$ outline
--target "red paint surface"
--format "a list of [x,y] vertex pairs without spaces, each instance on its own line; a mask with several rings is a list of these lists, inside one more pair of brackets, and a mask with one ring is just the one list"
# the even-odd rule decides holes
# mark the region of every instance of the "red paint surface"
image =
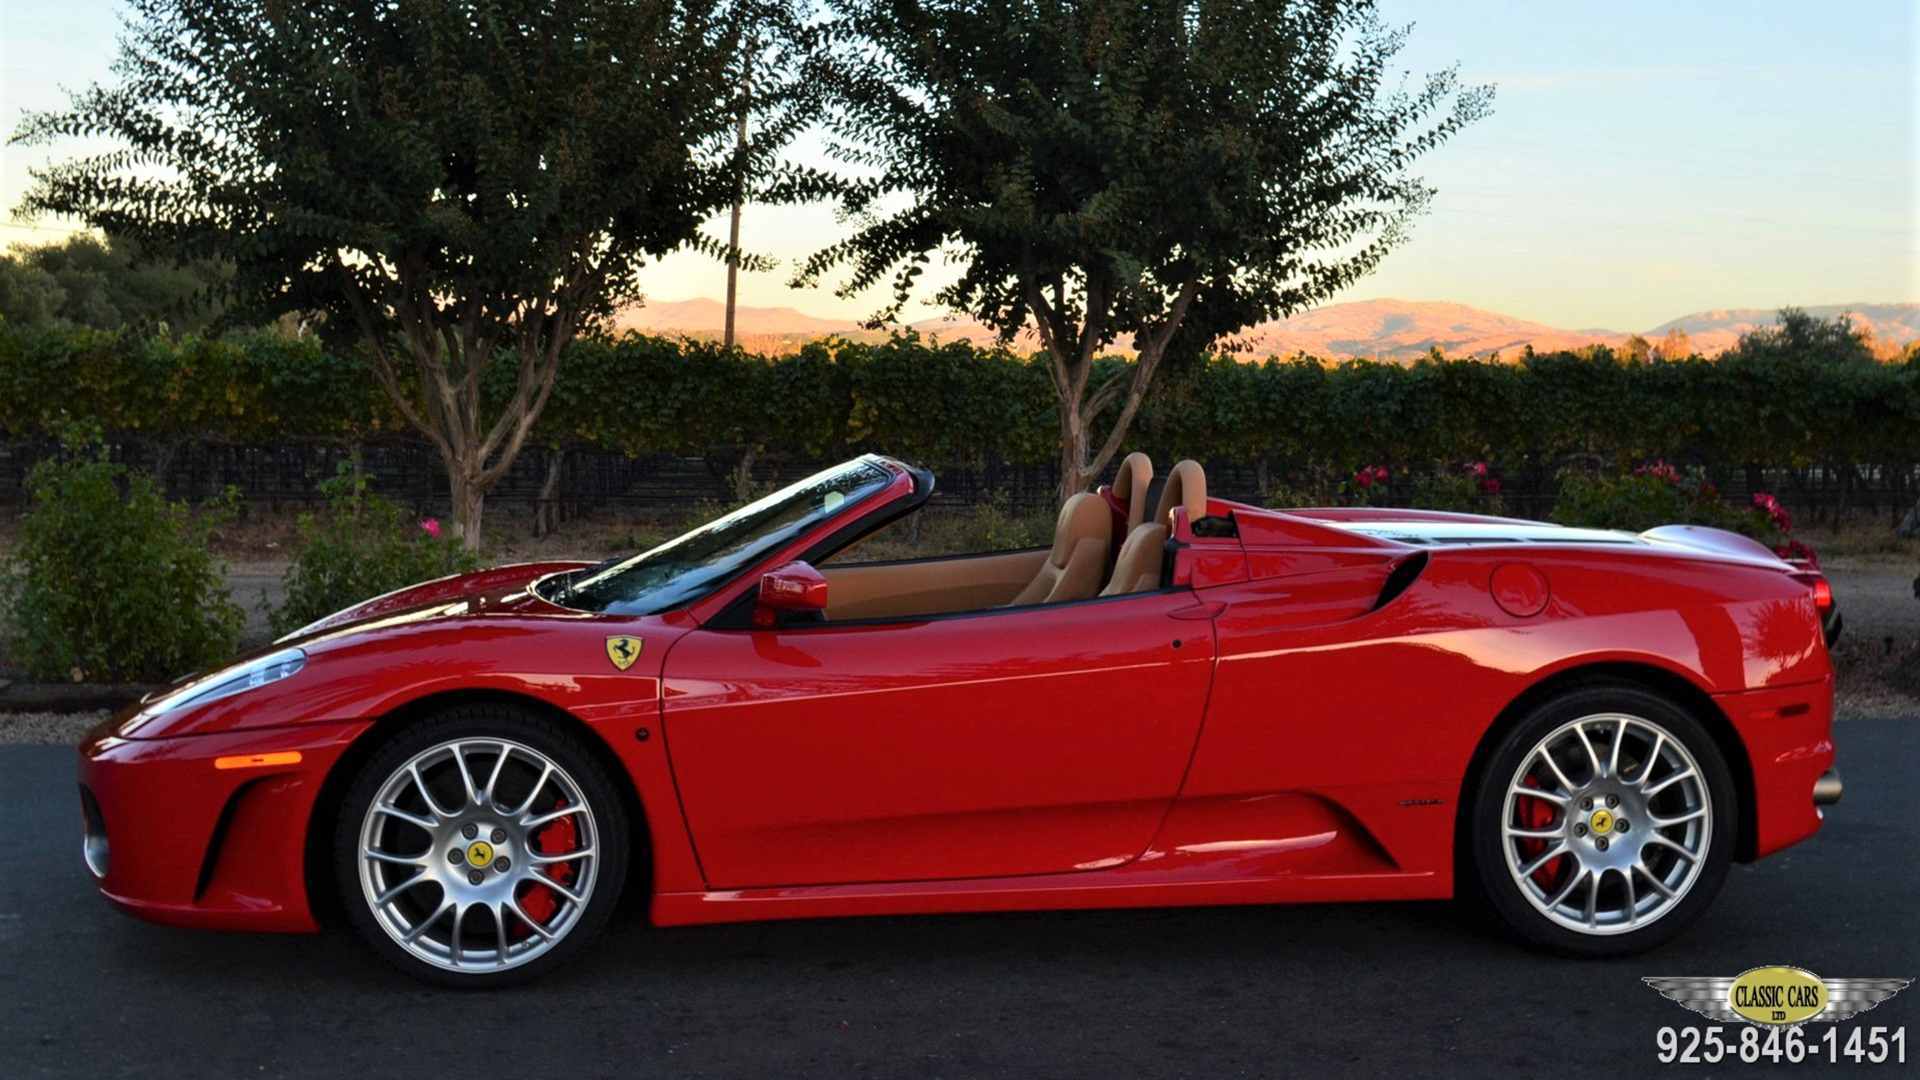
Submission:
[[[659,923],[895,912],[1436,897],[1450,895],[1456,809],[1471,758],[1503,710],[1542,681],[1598,664],[1631,665],[1685,681],[1709,697],[1751,783],[1758,855],[1805,838],[1819,827],[1811,785],[1832,762],[1830,668],[1809,586],[1740,552],[1546,544],[1428,547],[1424,572],[1388,604],[1376,604],[1389,573],[1419,549],[1297,517],[1211,500],[1209,516],[1234,518],[1239,536],[1196,536],[1183,511],[1175,516],[1175,589],[1083,603],[915,620],[730,630],[717,620],[773,567],[808,557],[856,514],[880,514],[914,492],[903,468],[890,488],[682,611],[649,618],[583,615],[529,595],[530,582],[578,563],[503,568],[385,597],[331,619],[301,644],[310,659],[296,677],[113,734],[132,709],[80,747],[80,778],[99,799],[113,859],[101,889],[133,914],[181,925],[262,930],[312,930],[304,871],[308,823],[322,784],[349,748],[447,694],[511,695],[575,719],[636,791]],[[1519,558],[1553,587],[1525,617],[1499,603],[1500,569]],[[214,757],[290,750],[304,756],[287,769],[215,770]],[[611,667],[603,643],[614,633],[643,638],[642,658],[625,673]]]

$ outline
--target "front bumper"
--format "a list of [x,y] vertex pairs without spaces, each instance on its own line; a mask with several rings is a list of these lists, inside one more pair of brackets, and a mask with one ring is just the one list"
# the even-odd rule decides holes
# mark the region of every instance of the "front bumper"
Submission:
[[78,773],[84,831],[83,856],[102,893],[124,912],[168,925],[235,930],[312,932],[318,929],[308,904],[305,877],[307,828],[323,780],[365,722],[353,722],[149,739],[117,737],[118,717],[87,735],[79,747]]

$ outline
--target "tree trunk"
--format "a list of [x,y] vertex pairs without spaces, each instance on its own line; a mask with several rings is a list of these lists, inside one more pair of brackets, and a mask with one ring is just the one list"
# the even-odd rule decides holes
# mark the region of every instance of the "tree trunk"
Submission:
[[558,514],[558,496],[566,459],[566,450],[549,450],[546,456],[546,470],[536,501],[533,528],[535,538],[543,538],[551,534],[557,526]]
[[1089,434],[1086,419],[1082,416],[1078,402],[1063,402],[1060,409],[1062,450],[1060,462],[1059,493],[1061,502],[1087,490],[1089,479],[1087,462],[1089,443]]
[[482,520],[486,490],[479,482],[479,468],[466,468],[466,462],[449,461],[449,479],[454,531],[467,549],[479,549],[482,532]]

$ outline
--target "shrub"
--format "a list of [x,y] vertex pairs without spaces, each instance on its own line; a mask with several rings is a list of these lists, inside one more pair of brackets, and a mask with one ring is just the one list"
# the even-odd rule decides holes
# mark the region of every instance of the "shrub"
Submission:
[[329,501],[321,512],[301,515],[284,582],[286,599],[269,617],[275,634],[285,634],[357,603],[403,587],[455,573],[468,572],[484,567],[484,557],[449,536],[443,538],[438,520],[414,521],[401,505],[368,491],[367,480],[344,461],[336,475],[319,486]]
[[1563,473],[1561,490],[1552,515],[1555,521],[1572,526],[1640,531],[1666,524],[1700,524],[1731,529],[1738,513],[1720,502],[1717,489],[1699,469],[1683,472],[1663,461],[1645,463],[1628,475],[1594,476],[1576,472]]
[[1414,478],[1404,499],[1394,499],[1395,504],[1417,509],[1498,515],[1504,511],[1500,480],[1494,475],[1485,461],[1474,461],[1461,465],[1437,464],[1429,471]]
[[185,503],[166,500],[151,476],[112,462],[95,429],[70,429],[62,454],[38,463],[28,476],[29,502],[9,557],[4,588],[13,663],[30,678],[151,682],[169,680],[227,659],[236,648],[244,619],[242,609],[230,600],[221,571],[206,547],[211,531],[231,505],[212,507],[213,513],[192,514]]
[[1787,512],[1770,493],[1756,493],[1744,511],[1721,502],[1718,490],[1699,469],[1683,472],[1663,460],[1643,464],[1630,474],[1600,478],[1578,473],[1563,474],[1561,491],[1552,515],[1555,521],[1574,526],[1640,531],[1666,524],[1700,524],[1737,532],[1761,542],[1783,556],[1818,562],[1815,552],[1802,542],[1790,539],[1792,524]]

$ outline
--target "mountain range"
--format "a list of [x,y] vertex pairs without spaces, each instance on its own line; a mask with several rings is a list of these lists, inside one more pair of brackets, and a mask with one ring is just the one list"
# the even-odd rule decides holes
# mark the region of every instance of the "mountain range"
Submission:
[[[1437,347],[1450,356],[1518,354],[1526,345],[1543,352],[1595,344],[1618,346],[1629,340],[1630,333],[1601,329],[1566,330],[1456,303],[1379,299],[1332,304],[1256,327],[1239,335],[1249,357],[1304,353],[1333,358],[1361,356],[1410,361]],[[741,307],[736,308],[736,337],[751,350],[776,353],[790,351],[807,341],[832,336],[874,341],[885,335],[862,329],[857,321],[815,317],[790,307]],[[704,338],[719,337],[725,317],[721,301],[698,298],[678,301],[652,301],[622,310],[615,319],[615,328]],[[1638,333],[1656,345],[1675,329],[1687,334],[1692,350],[1709,356],[1731,347],[1744,332],[1775,323],[1775,310],[1748,308],[1694,312]],[[1855,325],[1867,330],[1881,350],[1890,351],[1920,340],[1920,302],[1809,306],[1808,313],[1826,318],[1849,312]],[[957,316],[926,319],[909,325],[925,337],[986,343],[994,338],[993,332],[973,319]],[[1030,329],[1015,340],[1018,350],[1038,347]]]

